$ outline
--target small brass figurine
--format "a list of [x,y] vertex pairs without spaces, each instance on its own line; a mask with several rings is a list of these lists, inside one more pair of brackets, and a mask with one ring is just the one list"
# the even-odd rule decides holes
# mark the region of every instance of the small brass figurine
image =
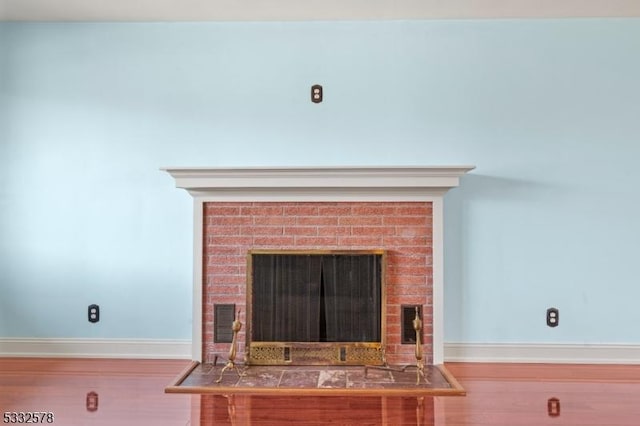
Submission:
[[221,371],[220,376],[216,383],[220,383],[222,380],[224,372],[228,369],[234,369],[240,378],[244,375],[235,364],[235,359],[237,352],[237,336],[242,327],[242,323],[238,319],[240,315],[240,310],[238,310],[238,314],[236,318],[232,324],[232,328],[233,334],[232,341],[228,356],[228,360],[226,364]]

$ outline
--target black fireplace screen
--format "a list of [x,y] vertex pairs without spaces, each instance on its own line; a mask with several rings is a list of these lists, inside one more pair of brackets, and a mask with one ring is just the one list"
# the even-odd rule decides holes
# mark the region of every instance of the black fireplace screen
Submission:
[[254,342],[381,342],[382,255],[378,253],[356,254],[310,254],[252,253],[251,257],[252,305],[251,337]]

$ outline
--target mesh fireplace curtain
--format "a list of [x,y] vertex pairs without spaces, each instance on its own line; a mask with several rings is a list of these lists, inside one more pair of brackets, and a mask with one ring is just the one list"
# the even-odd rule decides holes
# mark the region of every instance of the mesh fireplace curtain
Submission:
[[266,342],[379,342],[381,338],[381,299],[382,267],[380,254],[261,254],[252,254],[252,340]]

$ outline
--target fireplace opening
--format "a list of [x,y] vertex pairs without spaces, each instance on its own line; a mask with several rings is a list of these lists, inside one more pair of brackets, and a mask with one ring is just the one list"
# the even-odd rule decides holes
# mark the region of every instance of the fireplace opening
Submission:
[[252,364],[290,364],[307,365],[330,364],[380,364],[384,362],[383,348],[384,324],[384,283],[385,257],[383,251],[355,251],[250,251],[248,259],[247,327],[247,361]]

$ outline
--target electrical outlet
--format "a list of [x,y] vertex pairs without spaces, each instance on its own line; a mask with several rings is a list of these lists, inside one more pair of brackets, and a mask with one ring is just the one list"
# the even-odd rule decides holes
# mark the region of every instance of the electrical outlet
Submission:
[[321,85],[315,85],[311,86],[311,101],[314,103],[318,103],[322,102],[323,98],[323,89]]
[[548,326],[551,327],[557,327],[559,324],[559,310],[556,308],[549,308],[548,310],[547,308],[546,321]]
[[93,304],[88,306],[88,321],[92,323],[97,323],[100,319],[100,309],[98,305],[97,304]]

